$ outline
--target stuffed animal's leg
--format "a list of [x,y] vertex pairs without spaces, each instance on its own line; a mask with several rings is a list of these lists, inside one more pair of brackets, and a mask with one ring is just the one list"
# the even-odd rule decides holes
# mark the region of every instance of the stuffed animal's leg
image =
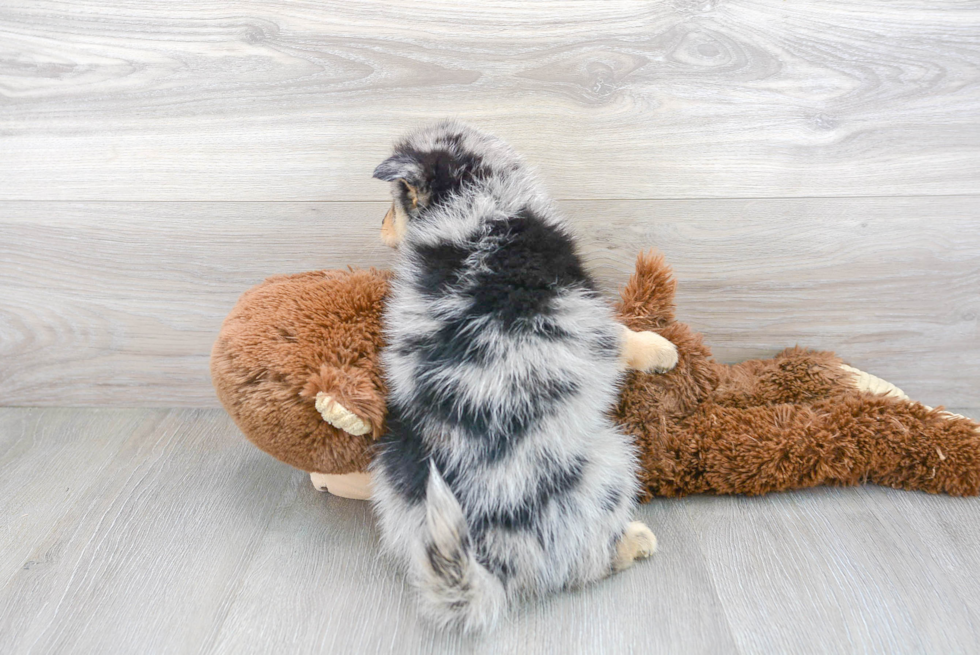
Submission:
[[783,404],[806,404],[852,392],[854,388],[854,375],[845,369],[841,360],[834,353],[808,350],[801,348],[789,348],[771,359],[746,361],[735,365],[717,367],[720,377],[714,396],[715,401],[723,405],[742,408]]
[[[722,377],[715,393],[715,401],[722,405],[745,408],[757,406],[810,403],[859,391],[885,397],[908,401],[910,397],[894,384],[845,364],[834,353],[791,348],[768,360],[751,360],[731,366],[718,366]],[[943,412],[949,418],[964,418],[959,415]]]
[[[980,425],[965,417],[925,406],[914,401],[889,401],[879,412],[875,424],[869,424],[866,417],[861,417],[865,430],[874,431],[874,459],[867,476],[870,481],[891,487],[955,495],[977,495],[980,491]],[[883,400],[865,397],[861,402],[868,404],[870,410]]]
[[[355,444],[364,443],[352,438],[367,435],[375,438],[379,437],[383,428],[385,408],[383,383],[374,368],[324,364],[311,376],[303,392],[304,396],[314,398],[316,410],[324,421],[341,432],[338,436],[329,438],[340,441],[327,441],[326,448],[350,447],[344,442]],[[366,472],[356,472],[344,474],[327,474],[314,472],[309,475],[316,490],[351,499],[368,499],[371,495],[371,475]]]
[[623,334],[620,355],[621,362],[624,367],[646,372],[657,372],[662,373],[673,369],[679,360],[676,346],[668,340],[655,332],[649,331],[636,332],[622,325]]
[[870,482],[902,489],[954,495],[977,495],[980,491],[980,427],[975,422],[897,398],[855,391],[806,406],[791,404],[742,408],[713,405],[686,420],[683,425],[659,436],[658,447],[641,454],[643,483],[650,495],[680,496],[692,493],[759,494],[820,485],[853,485]]
[[[910,400],[909,396],[895,385],[878,377],[842,363],[840,368],[853,375],[852,385],[859,391],[896,398],[902,400]],[[962,415],[949,412],[945,410],[940,410],[940,415],[949,418],[968,419]],[[928,411],[934,408],[923,405]]]
[[853,375],[852,384],[857,390],[878,395],[888,396],[904,400],[909,400],[909,397],[900,389],[895,385],[875,376],[845,364],[841,364],[839,368]]

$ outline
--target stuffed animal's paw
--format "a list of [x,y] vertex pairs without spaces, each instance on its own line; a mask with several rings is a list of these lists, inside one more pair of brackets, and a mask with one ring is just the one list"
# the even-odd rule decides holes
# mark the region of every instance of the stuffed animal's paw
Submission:
[[840,368],[850,373],[853,377],[853,384],[859,391],[892,397],[902,400],[909,400],[909,396],[896,386],[880,378],[845,364],[841,364]]
[[674,368],[678,362],[678,354],[676,346],[671,342],[657,333],[649,331],[637,332],[628,331],[626,337],[622,354],[626,367],[646,372],[664,373]]
[[[878,377],[842,363],[839,367],[852,375],[853,386],[860,391],[895,398],[901,400],[910,400],[909,396],[895,385]],[[970,420],[965,416],[944,410],[940,414],[947,418]],[[929,406],[923,405],[926,409],[933,410]]]
[[325,421],[337,428],[353,435],[358,436],[370,433],[372,429],[370,424],[350,411],[327,394],[321,392],[316,395],[315,406]]

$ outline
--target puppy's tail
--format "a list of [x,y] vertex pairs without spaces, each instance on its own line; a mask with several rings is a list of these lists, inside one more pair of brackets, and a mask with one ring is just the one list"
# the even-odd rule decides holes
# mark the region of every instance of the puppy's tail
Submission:
[[502,582],[474,559],[468,527],[461,507],[433,462],[430,466],[430,473],[427,488],[426,511],[427,533],[425,543],[425,556],[420,583],[422,612],[442,627],[463,629],[469,632],[479,632],[491,629],[506,606],[506,595]]

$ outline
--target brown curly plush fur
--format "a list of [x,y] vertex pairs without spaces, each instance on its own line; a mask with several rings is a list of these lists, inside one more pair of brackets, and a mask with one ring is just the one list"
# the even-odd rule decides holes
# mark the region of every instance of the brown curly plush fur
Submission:
[[[273,277],[243,294],[223,324],[211,356],[211,377],[219,399],[245,435],[260,449],[301,470],[339,474],[364,470],[370,460],[369,447],[384,429],[384,384],[378,368],[378,351],[382,344],[381,309],[390,274],[372,269],[367,271],[323,271]],[[315,408],[316,394],[326,393],[372,425],[372,432],[362,436],[349,435],[325,422]]]
[[[681,358],[675,370],[663,375],[630,372],[615,412],[624,429],[635,436],[640,453],[643,499],[699,493],[754,494],[819,485],[850,485],[870,482],[898,488],[959,495],[980,493],[980,425],[916,403],[857,391],[835,354],[791,348],[768,360],[753,360],[732,366],[715,363],[701,336],[674,319],[674,280],[662,257],[640,255],[635,272],[622,293],[619,311],[623,322],[634,330],[655,330],[676,344]],[[321,272],[272,278],[244,295],[225,322],[212,356],[212,376],[220,399],[247,437],[268,453],[302,470],[338,474],[366,469],[372,440],[383,431],[384,387],[376,365],[382,341],[380,321],[388,274],[372,270],[356,272]],[[315,395],[322,390],[373,426],[373,434],[357,438],[326,425],[314,407]]]
[[732,366],[715,363],[700,335],[674,320],[674,279],[660,256],[640,255],[636,271],[623,291],[619,314],[630,329],[654,329],[677,345],[680,355],[678,367],[663,376],[630,372],[617,409],[617,419],[636,439],[641,451],[641,475],[646,500],[653,496],[680,496],[693,493],[756,494],[819,485],[851,485],[869,482],[898,488],[956,495],[976,495],[980,490],[980,430],[975,422],[931,410],[918,403],[856,391],[840,359],[831,353],[791,348],[768,360],[753,360]]

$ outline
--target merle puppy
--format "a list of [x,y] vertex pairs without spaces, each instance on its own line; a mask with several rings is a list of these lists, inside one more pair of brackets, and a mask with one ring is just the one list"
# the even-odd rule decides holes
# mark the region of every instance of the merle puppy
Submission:
[[386,312],[387,348],[383,359],[389,386],[388,431],[374,464],[374,500],[385,547],[402,562],[420,593],[422,612],[440,625],[476,631],[490,628],[510,601],[595,581],[655,551],[656,538],[644,524],[630,521],[637,489],[633,445],[608,418],[624,368],[666,371],[677,363],[675,346],[655,333],[634,333],[617,323],[582,263],[566,225],[522,159],[503,141],[456,122],[446,122],[415,132],[396,145],[393,155],[377,167],[373,176],[391,183],[394,204],[383,221],[382,238],[400,250]]

